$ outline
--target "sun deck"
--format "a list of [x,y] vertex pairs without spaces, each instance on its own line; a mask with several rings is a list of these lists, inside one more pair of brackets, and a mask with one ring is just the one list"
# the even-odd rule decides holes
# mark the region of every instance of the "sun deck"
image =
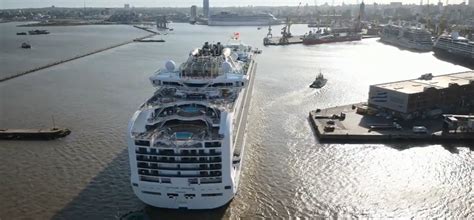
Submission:
[[190,102],[194,103],[198,102],[207,103],[208,106],[216,108],[223,107],[228,109],[232,109],[234,103],[237,98],[241,88],[226,88],[218,89],[214,88],[197,92],[189,90],[188,91],[169,87],[165,87],[156,91],[153,97],[150,98],[141,108],[151,108],[179,102],[183,103]]
[[213,127],[207,124],[207,122],[201,120],[189,121],[173,120],[169,120],[158,126],[149,129],[145,132],[139,133],[134,134],[136,140],[153,140],[160,141],[158,140],[171,141],[194,141],[215,140],[219,140],[224,137],[219,133],[219,128]]

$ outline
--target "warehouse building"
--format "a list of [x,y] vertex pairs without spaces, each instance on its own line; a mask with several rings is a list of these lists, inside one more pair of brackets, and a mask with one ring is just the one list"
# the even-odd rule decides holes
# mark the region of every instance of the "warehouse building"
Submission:
[[463,72],[436,76],[430,74],[426,74],[417,79],[387,83],[374,85],[370,86],[368,104],[372,107],[379,109],[385,110],[395,115],[405,118],[413,118],[421,116],[433,111],[437,111],[445,113],[452,113],[462,109],[468,109],[474,107],[474,71]]

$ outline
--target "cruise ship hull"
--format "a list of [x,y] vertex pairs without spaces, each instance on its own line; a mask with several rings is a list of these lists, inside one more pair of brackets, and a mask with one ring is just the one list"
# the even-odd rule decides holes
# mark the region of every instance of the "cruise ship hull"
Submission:
[[406,40],[408,39],[401,38],[384,36],[382,35],[380,39],[380,41],[385,43],[393,45],[398,47],[407,49],[412,50],[414,50],[422,52],[426,52],[431,51],[433,47],[432,45],[428,45],[416,43]]
[[436,56],[440,57],[440,58],[455,62],[465,66],[472,67],[470,68],[474,67],[474,55],[464,54],[466,53],[459,53],[452,51],[450,51],[436,47],[433,47],[433,50]]
[[[240,175],[242,168],[245,147],[247,115],[250,105],[256,69],[256,63],[252,60],[249,64],[247,71],[249,78],[248,86],[242,90],[237,102],[236,111],[229,114],[228,119],[232,120],[234,116],[236,119],[233,127],[229,127],[230,131],[223,141],[223,149],[229,149],[232,156],[237,151],[239,155],[239,161],[232,161],[230,173],[222,176],[222,183],[209,184],[189,185],[186,178],[179,178],[173,179],[173,184],[162,184],[144,181],[141,181],[138,175],[135,171],[137,162],[135,151],[136,147],[133,138],[128,138],[129,154],[129,159],[132,167],[131,180],[132,187],[134,192],[139,199],[148,205],[161,208],[198,210],[219,208],[229,203],[234,197],[238,190]],[[135,123],[140,123],[142,111],[137,111],[132,118],[129,125],[129,131]]]

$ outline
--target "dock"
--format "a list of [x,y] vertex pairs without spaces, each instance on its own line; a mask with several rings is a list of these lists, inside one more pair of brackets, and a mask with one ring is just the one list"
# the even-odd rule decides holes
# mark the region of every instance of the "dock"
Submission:
[[[302,44],[304,35],[299,35],[297,36],[293,36],[287,39],[289,41],[285,42],[284,39],[283,41],[281,36],[277,37],[264,38],[264,45],[267,46],[278,46],[283,45],[298,44]],[[377,35],[364,35],[363,34],[362,39],[367,39],[376,38],[380,37]]]
[[[355,104],[315,110],[309,112],[309,120],[315,134],[321,143],[378,143],[401,142],[405,141],[412,142],[420,142],[437,144],[443,142],[470,142],[474,141],[474,132],[460,132],[456,133],[452,132],[447,133],[442,131],[443,119],[433,119],[419,120],[407,122],[398,122],[394,119],[371,115],[362,115],[357,113],[356,110],[362,103]],[[413,132],[413,126],[422,126],[427,128],[427,133],[417,133]]]
[[264,38],[267,39],[269,40],[264,41],[264,45],[272,45],[276,46],[281,45],[300,44],[304,43],[303,42],[303,35],[298,35],[300,36],[293,36],[289,38],[287,38],[287,42],[286,43],[283,39],[282,41],[282,37],[276,37]]
[[146,27],[142,26],[134,25],[132,26],[135,27],[135,28],[143,30],[149,32],[153,34],[155,34],[159,35],[160,33],[156,31],[152,30],[151,29],[151,28]]
[[146,43],[155,42],[165,42],[165,40],[161,39],[135,39],[134,42],[148,42]]

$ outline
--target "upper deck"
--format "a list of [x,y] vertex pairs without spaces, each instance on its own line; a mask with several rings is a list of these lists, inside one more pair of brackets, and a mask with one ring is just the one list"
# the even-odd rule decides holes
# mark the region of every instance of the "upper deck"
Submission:
[[213,107],[231,107],[237,98],[240,91],[246,84],[249,77],[247,74],[248,69],[253,63],[251,47],[236,44],[224,46],[219,43],[215,44],[210,44],[206,42],[203,47],[191,51],[189,55],[188,60],[176,68],[176,64],[172,61],[168,61],[165,66],[167,68],[158,70],[150,79],[152,83],[157,89],[154,94],[141,108],[151,108],[161,106],[172,105],[172,103],[201,102]]

